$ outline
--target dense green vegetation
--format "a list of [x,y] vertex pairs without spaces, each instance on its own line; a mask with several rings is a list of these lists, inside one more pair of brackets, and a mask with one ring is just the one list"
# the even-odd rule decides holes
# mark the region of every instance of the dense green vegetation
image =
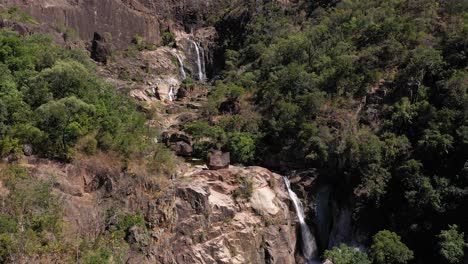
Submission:
[[[122,206],[112,205],[106,215],[99,219],[109,224],[111,219],[116,219],[108,230],[95,230],[96,234],[90,235],[84,231],[70,236],[70,223],[64,220],[63,197],[59,197],[54,190],[58,185],[54,171],[38,171],[10,163],[21,163],[25,154],[55,160],[55,164],[72,162],[81,169],[87,168],[92,173],[116,177],[120,174],[147,182],[161,175],[168,175],[174,170],[175,161],[165,147],[153,143],[154,132],[144,124],[148,117],[137,111],[136,103],[118,92],[95,73],[95,65],[82,51],[66,49],[55,44],[50,38],[40,35],[21,36],[5,29],[0,29],[0,158],[11,164],[0,164],[0,263],[39,262],[90,263],[124,263],[129,250],[131,228],[137,228],[146,235],[147,223],[139,212],[123,212]],[[116,171],[115,175],[109,174],[110,169]]]
[[326,250],[324,253],[324,257],[333,261],[334,264],[352,264],[356,263],[365,264],[369,264],[371,263],[367,255],[359,250],[355,248],[344,245],[346,244],[342,244],[338,247],[334,247],[334,248],[330,250]]
[[[234,163],[261,164],[275,169],[316,168],[320,181],[333,187],[332,195],[338,206],[353,208],[353,223],[370,236],[364,245],[369,249],[367,254],[344,245],[325,251],[323,255],[337,263],[439,263],[460,263],[466,256],[468,224],[464,216],[468,208],[468,7],[466,0],[354,0],[332,1],[321,0],[284,4],[274,1],[245,1],[230,8],[220,17],[209,18],[218,30],[224,65],[203,109],[205,120],[184,125],[184,131],[192,135],[195,155],[206,158],[213,149],[229,150]],[[136,111],[135,103],[118,93],[94,73],[94,64],[80,52],[59,47],[46,37],[37,35],[24,36],[5,30],[0,30],[0,157],[15,162],[27,152],[25,146],[38,156],[68,162],[82,154],[110,153],[125,161],[124,171],[145,152],[149,158],[143,162],[152,173],[169,174],[175,166],[168,151],[150,143],[154,136],[144,124],[146,116]],[[0,214],[0,264],[21,255],[71,255],[75,244],[59,243],[63,231],[60,204],[50,191],[53,180],[31,180],[27,169],[14,166],[2,171],[1,180],[9,190]],[[80,248],[79,259],[86,263],[106,263],[112,257],[119,260],[125,253],[130,227],[146,228],[147,223],[139,213],[108,212],[107,219],[118,218],[111,229],[90,244],[76,242]],[[2,13],[0,17],[31,23],[36,23],[17,8]],[[128,55],[156,47],[136,35]],[[241,187],[233,194],[240,199],[251,197],[252,185],[246,178],[241,178]],[[163,30],[163,44],[172,45],[175,37],[167,30]],[[190,78],[183,85],[193,85]]]
[[22,37],[15,33],[4,30],[0,31],[0,152],[2,157],[18,158],[22,153],[22,146],[28,144],[33,147],[34,153],[46,157],[67,160],[72,159],[80,139],[87,137],[80,148],[91,154],[96,152],[96,148],[106,151],[113,150],[127,157],[143,147],[142,136],[145,135],[144,116],[136,111],[136,106],[128,99],[117,93],[114,88],[95,75],[93,63],[80,52],[76,50],[66,50],[53,43],[49,38],[37,35]]
[[[336,199],[344,206],[352,206],[354,210],[353,219],[358,226],[364,226],[371,235],[385,228],[396,232],[414,253],[416,261],[427,263],[436,258],[458,262],[464,249],[463,239],[458,236],[439,233],[455,223],[466,234],[468,226],[463,216],[468,208],[468,95],[468,5],[464,0],[370,1],[345,0],[341,1],[301,1],[293,5],[285,5],[275,2],[244,1],[244,5],[236,5],[214,21],[222,40],[225,62],[221,77],[212,90],[204,112],[212,127],[198,125],[197,135],[210,133],[214,129],[221,138],[209,137],[209,149],[215,147],[232,151],[237,162],[263,164],[280,170],[279,163],[288,168],[317,168],[322,181],[334,185]],[[374,254],[371,259],[376,263],[404,263],[412,259],[412,253],[404,252],[400,260],[389,260],[384,253]],[[438,238],[450,240],[445,246],[437,245]]]

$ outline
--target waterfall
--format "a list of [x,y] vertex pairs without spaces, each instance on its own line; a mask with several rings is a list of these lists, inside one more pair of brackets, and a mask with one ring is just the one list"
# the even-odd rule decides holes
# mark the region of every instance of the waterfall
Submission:
[[186,75],[184,67],[183,61],[180,55],[176,52],[174,52],[174,54],[178,61],[179,65],[180,73],[183,81],[184,80],[186,79]]
[[192,40],[190,40],[193,45],[195,48],[197,59],[196,61],[198,70],[198,78],[200,81],[204,81],[206,76],[205,75],[205,63],[204,52],[200,45],[196,42]]
[[174,91],[174,88],[172,87],[170,87],[168,94],[168,98],[170,102],[171,100],[171,102],[175,100],[176,99],[176,95]]
[[288,190],[289,195],[293,202],[298,218],[300,225],[302,241],[302,251],[307,263],[312,263],[316,262],[317,254],[317,247],[315,239],[305,221],[304,209],[301,202],[295,193],[291,190],[290,183],[288,178],[284,177],[284,180]]

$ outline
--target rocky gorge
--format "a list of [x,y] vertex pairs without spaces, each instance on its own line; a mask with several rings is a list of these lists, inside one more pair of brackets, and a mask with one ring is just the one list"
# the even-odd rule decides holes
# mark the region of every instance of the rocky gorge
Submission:
[[[127,175],[112,168],[116,165],[97,164],[88,160],[78,164],[63,165],[45,160],[30,158],[22,162],[34,170],[34,177],[48,181],[47,175],[53,170],[54,176],[53,191],[64,204],[64,218],[70,238],[76,233],[85,234],[91,239],[104,230],[114,230],[117,222],[113,217],[108,218],[102,217],[117,204],[125,211],[140,211],[148,223],[148,229],[136,226],[130,229],[125,239],[131,247],[125,258],[125,263],[299,263],[304,260],[300,252],[299,229],[295,219],[295,212],[282,176],[260,167],[242,167],[229,165],[229,157],[220,156],[220,160],[209,164],[209,168],[189,163],[182,163],[169,181],[155,182],[139,178],[129,179]],[[196,1],[186,3],[181,7],[177,3],[149,1],[142,2],[109,0],[96,2],[74,1],[6,1],[3,6],[19,6],[41,24],[24,26],[27,32],[47,31],[59,41],[66,41],[56,29],[63,26],[77,32],[78,39],[73,40],[74,46],[83,47],[90,43],[91,57],[102,64],[97,71],[119,90],[124,91],[150,109],[152,105],[162,103],[158,120],[150,120],[148,124],[161,127],[162,139],[177,155],[190,157],[192,153],[191,139],[180,130],[184,124],[198,119],[200,115],[200,103],[206,100],[206,89],[202,85],[212,76],[217,33],[213,27],[201,27],[197,17],[206,15],[206,7]],[[110,55],[115,51],[130,45],[137,34],[146,42],[158,45],[162,42],[161,31],[165,26],[174,37],[172,47],[163,46],[152,50],[145,50],[131,56]],[[197,80],[200,84],[188,86],[183,84],[186,78]],[[19,262],[39,261],[25,258]],[[203,5],[220,5],[207,2]],[[43,258],[41,262],[52,261]]]
[[[447,187],[452,182],[464,182],[465,168],[457,171],[457,176],[445,181],[437,176],[433,181],[421,181],[422,165],[412,159],[396,166],[411,155],[426,152],[410,148],[412,143],[422,149],[441,147],[438,156],[455,148],[447,143],[454,138],[429,133],[423,139],[411,140],[398,134],[416,120],[408,113],[421,98],[433,98],[421,83],[436,80],[432,75],[416,82],[411,74],[396,74],[397,70],[425,60],[418,57],[398,66],[392,64],[377,72],[377,62],[394,60],[392,43],[362,51],[363,43],[377,41],[387,25],[351,35],[345,40],[335,41],[333,32],[322,33],[321,18],[330,14],[353,17],[343,30],[354,31],[362,6],[357,13],[335,11],[336,1],[310,3],[302,1],[148,0],[6,0],[0,2],[0,10],[6,10],[0,18],[0,26],[24,36],[47,34],[67,50],[78,50],[93,60],[90,67],[106,85],[116,89],[144,119],[138,120],[144,128],[139,137],[152,144],[140,148],[123,135],[118,141],[127,148],[123,151],[112,149],[108,143],[109,134],[73,124],[62,129],[60,145],[66,150],[66,131],[77,131],[76,146],[61,159],[56,156],[40,157],[30,144],[21,144],[21,158],[4,157],[4,162],[26,167],[36,181],[47,182],[63,209],[63,238],[44,231],[43,235],[52,241],[63,239],[72,247],[74,262],[81,263],[82,248],[104,248],[103,243],[113,244],[106,263],[189,263],[212,264],[268,263],[283,264],[384,263],[377,256],[367,259],[373,237],[379,230],[395,230],[413,215],[404,213],[399,221],[391,221],[384,214],[397,215],[405,198],[419,209],[434,206],[434,216],[442,212],[443,197],[462,200],[467,190]],[[65,263],[54,250],[52,254],[26,255],[13,259],[13,263]],[[89,115],[105,121],[99,125],[113,131],[115,118],[107,118],[98,105],[88,109]],[[412,224],[404,235],[426,234],[431,225]],[[441,114],[424,104],[417,111],[429,111],[417,123],[434,116],[442,124]],[[15,190],[0,176],[0,202]],[[402,99],[394,109],[389,102],[406,92],[411,100]],[[391,126],[391,122],[404,127],[395,129],[395,135],[381,132]],[[79,121],[92,118],[72,110],[68,122],[75,115]],[[411,259],[413,252],[404,251],[388,255]],[[401,191],[400,185],[415,189],[388,198],[389,193]],[[446,128],[462,138],[457,140],[463,150],[462,129]],[[25,80],[20,89],[28,92],[30,80],[43,80],[38,77]],[[290,27],[284,26],[277,12],[292,21]],[[340,23],[327,18],[324,23],[341,28]],[[120,105],[112,105],[108,112],[124,111]],[[446,109],[452,120],[464,119]],[[123,134],[131,134],[136,126],[124,128]],[[90,77],[92,91],[99,82]],[[435,200],[422,205],[418,201],[431,198]],[[415,248],[419,239],[407,239]],[[445,89],[445,83],[437,82],[437,89]],[[426,72],[435,71],[431,65],[425,65]],[[358,3],[343,3],[342,9]],[[398,83],[391,78],[409,78]],[[411,88],[399,90],[398,85],[406,87],[405,81]],[[330,47],[313,49],[331,42]],[[436,183],[442,183],[439,189],[431,187]],[[459,155],[454,161],[459,162],[465,156]],[[33,92],[30,97],[44,99]],[[133,147],[138,155],[128,154]],[[443,235],[430,234],[439,240]],[[446,105],[445,98],[436,102]],[[386,115],[391,121],[381,121]],[[464,84],[465,79],[453,83]],[[346,55],[333,57],[346,51]]]

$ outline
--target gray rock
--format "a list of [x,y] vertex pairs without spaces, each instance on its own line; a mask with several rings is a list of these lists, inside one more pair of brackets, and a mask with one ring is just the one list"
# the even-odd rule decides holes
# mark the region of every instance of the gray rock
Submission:
[[29,156],[31,156],[33,153],[33,149],[32,145],[26,144],[24,145],[23,146],[23,151],[24,155]]
[[128,230],[128,234],[127,235],[126,240],[130,245],[135,246],[141,249],[147,247],[149,244],[149,237],[148,233],[143,227],[137,226],[133,226]]

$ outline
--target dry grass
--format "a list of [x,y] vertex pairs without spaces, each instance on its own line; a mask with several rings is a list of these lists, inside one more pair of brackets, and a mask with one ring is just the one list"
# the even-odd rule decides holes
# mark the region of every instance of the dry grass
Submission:
[[76,168],[79,173],[83,175],[101,175],[118,176],[122,170],[124,166],[124,164],[121,159],[117,154],[106,152],[108,153],[99,152],[94,155],[90,156],[82,154],[77,154],[72,163]]

